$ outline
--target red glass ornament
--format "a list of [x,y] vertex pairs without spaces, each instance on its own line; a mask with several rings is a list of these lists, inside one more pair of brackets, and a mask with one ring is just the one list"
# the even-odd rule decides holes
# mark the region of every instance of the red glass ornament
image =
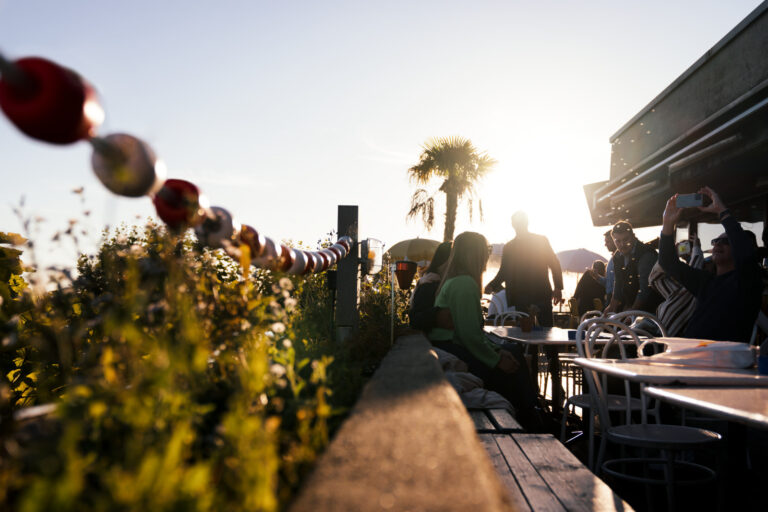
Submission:
[[278,259],[278,270],[285,272],[289,271],[292,267],[294,262],[295,257],[293,249],[281,244],[280,247],[280,255]]
[[21,80],[0,79],[0,107],[12,123],[21,131],[31,137],[43,141],[56,144],[67,144],[93,136],[105,116],[93,87],[75,72],[46,59],[35,57],[28,57],[14,61],[13,66]]
[[248,225],[242,225],[240,232],[240,241],[244,244],[248,245],[251,251],[251,258],[256,258],[262,256],[266,244],[265,237],[252,227]]
[[302,275],[313,272],[316,265],[316,258],[314,253],[308,251],[304,251],[307,263]]
[[199,201],[200,195],[198,187],[188,181],[176,179],[168,179],[153,199],[158,216],[172,229],[181,229],[198,224],[204,218],[201,214]]

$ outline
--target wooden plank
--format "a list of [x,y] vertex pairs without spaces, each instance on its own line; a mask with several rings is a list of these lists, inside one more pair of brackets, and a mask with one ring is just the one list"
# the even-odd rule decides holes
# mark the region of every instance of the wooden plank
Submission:
[[470,410],[469,413],[472,420],[475,425],[475,430],[479,433],[492,433],[496,431],[495,427],[491,421],[482,409],[475,410]]
[[495,434],[478,434],[488,454],[500,480],[508,492],[515,505],[515,510],[523,512],[532,510],[508,465],[495,439]]
[[570,511],[629,511],[633,509],[610,489],[606,484],[587,469],[573,454],[550,434],[511,434],[510,436],[518,445],[532,465],[536,468],[540,476],[545,480],[554,496],[558,498],[564,508]]
[[503,433],[518,432],[522,432],[523,428],[511,414],[505,409],[488,409],[487,413],[491,421],[495,426],[499,430]]
[[526,499],[531,508],[536,511],[562,511],[566,510],[534,466],[511,435],[497,434],[493,436],[510,470],[514,476]]

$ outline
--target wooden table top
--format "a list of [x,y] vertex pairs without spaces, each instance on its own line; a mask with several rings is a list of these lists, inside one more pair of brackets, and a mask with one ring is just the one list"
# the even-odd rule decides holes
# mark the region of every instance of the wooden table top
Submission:
[[722,387],[657,387],[649,386],[644,391],[647,395],[684,408],[698,411],[763,429],[768,429],[768,388]]
[[575,358],[574,363],[582,367],[634,382],[660,386],[679,385],[702,386],[737,386],[768,387],[768,375],[759,375],[756,369],[741,369],[709,368],[660,363],[654,363],[636,359],[624,360]]

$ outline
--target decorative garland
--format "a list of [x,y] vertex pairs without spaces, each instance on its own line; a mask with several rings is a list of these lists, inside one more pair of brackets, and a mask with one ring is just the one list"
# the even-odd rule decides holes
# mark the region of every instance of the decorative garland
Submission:
[[93,149],[91,164],[96,175],[105,187],[115,194],[128,197],[150,196],[158,216],[171,230],[180,231],[192,227],[202,245],[224,250],[238,261],[294,274],[323,272],[348,255],[354,241],[348,236],[342,236],[331,247],[317,251],[307,251],[291,248],[262,235],[252,227],[244,224],[237,230],[232,216],[226,209],[216,206],[210,207],[198,187],[189,181],[165,178],[165,167],[147,143],[129,134],[115,133],[100,137],[95,134],[104,119],[104,112],[94,88],[76,72],[41,57],[27,57],[10,62],[0,54],[0,107],[11,122],[21,131],[30,137],[53,144],[69,144],[83,140],[89,141]]

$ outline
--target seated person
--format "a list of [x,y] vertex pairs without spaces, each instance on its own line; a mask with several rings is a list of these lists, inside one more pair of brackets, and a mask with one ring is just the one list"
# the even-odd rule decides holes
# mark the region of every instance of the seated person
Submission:
[[763,285],[753,243],[747,237],[744,231],[716,193],[707,186],[698,192],[710,198],[711,204],[697,208],[702,211],[716,213],[726,231],[712,241],[712,257],[716,271],[715,275],[691,267],[680,261],[675,253],[674,240],[675,228],[683,210],[676,205],[677,194],[668,200],[664,211],[659,253],[659,262],[665,272],[676,279],[697,298],[696,308],[683,335],[692,338],[749,342],[752,331],[761,303]]
[[408,311],[410,328],[421,330],[427,333],[434,327],[438,308],[434,308],[436,293],[447,265],[453,242],[442,242],[436,249],[431,261],[424,274],[418,281],[411,297],[409,312]]
[[[666,330],[668,336],[674,337],[681,336],[696,308],[696,299],[679,281],[665,273],[658,261],[652,269],[649,279],[649,285],[655,289],[665,300],[657,307],[656,315]],[[701,269],[703,265],[703,255],[698,238],[676,244],[676,253],[680,255],[685,262],[695,269]],[[656,326],[647,325],[644,329],[649,331]]]
[[466,232],[456,237],[449,262],[435,301],[435,307],[449,309],[452,319],[453,329],[434,327],[428,336],[433,345],[462,359],[469,366],[469,371],[482,379],[486,388],[500,393],[515,407],[518,421],[527,428],[536,428],[537,423],[535,391],[519,346],[508,343],[502,346],[497,345],[487,338],[483,329],[484,324],[480,302],[482,275],[485,270],[488,257],[487,241],[480,233]]
[[588,311],[595,309],[595,303],[594,299],[603,300],[605,295],[605,289],[604,284],[600,282],[598,278],[605,278],[606,266],[604,262],[599,260],[595,260],[592,265],[591,272],[585,272],[579,281],[573,296],[578,302],[578,312],[579,318]]

